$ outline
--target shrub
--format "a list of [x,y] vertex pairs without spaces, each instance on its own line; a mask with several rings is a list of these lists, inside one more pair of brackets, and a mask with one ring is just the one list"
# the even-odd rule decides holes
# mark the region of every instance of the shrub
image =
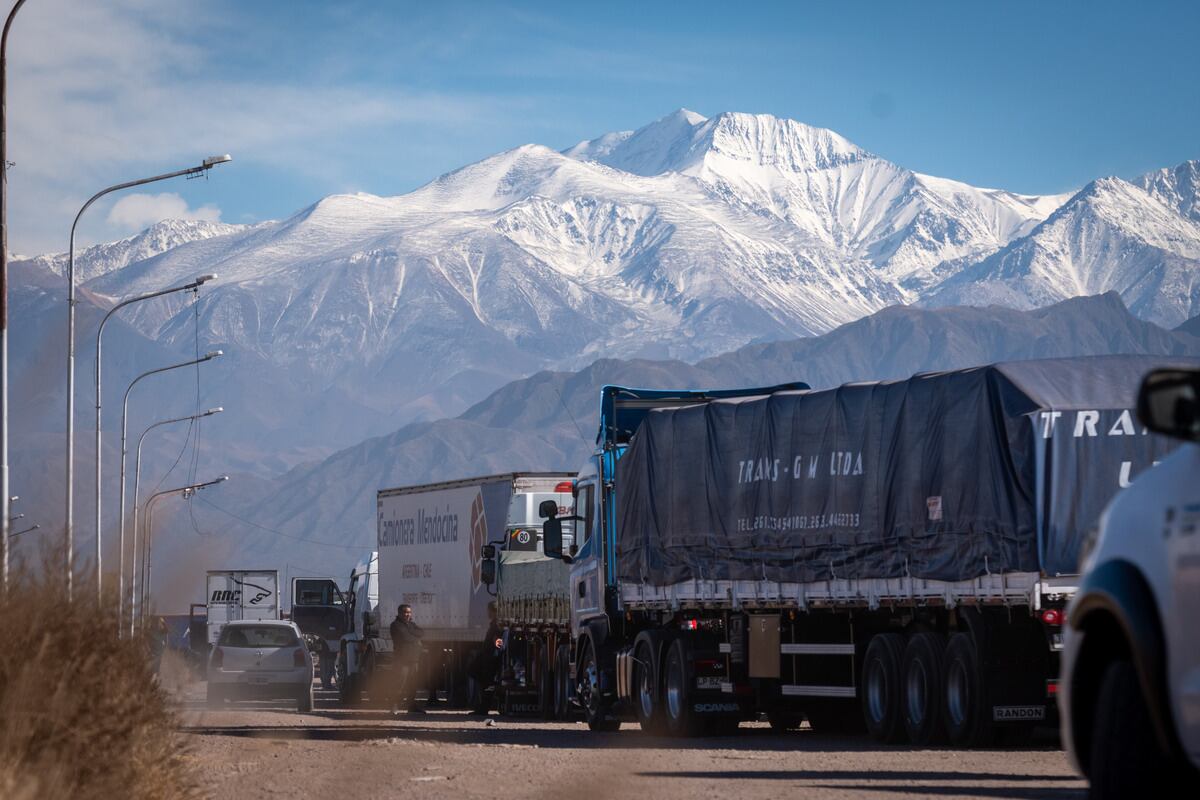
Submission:
[[7,596],[0,601],[0,798],[155,798],[194,797],[198,794],[184,762],[182,744],[164,692],[155,679],[146,638],[119,638],[114,595],[98,610],[94,589],[77,582],[74,603],[67,603],[61,582],[24,574],[13,576]]

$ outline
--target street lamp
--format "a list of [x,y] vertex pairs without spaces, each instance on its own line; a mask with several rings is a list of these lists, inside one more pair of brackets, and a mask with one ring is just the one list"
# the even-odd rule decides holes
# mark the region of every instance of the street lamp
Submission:
[[[91,197],[83,206],[75,217],[70,234],[67,278],[68,286],[67,433],[66,464],[66,501],[65,518],[67,589],[68,602],[72,599],[73,569],[73,485],[74,463],[74,417],[75,299],[74,257],[76,228],[84,212],[98,199],[112,192],[181,176],[195,176],[205,172],[217,164],[231,161],[231,155],[207,157],[200,165],[143,179],[118,184],[102,190]],[[100,566],[98,562],[97,567],[97,585],[98,597],[100,590]],[[0,487],[0,496],[7,494],[7,490]]]
[[[194,420],[220,413],[224,410],[221,406],[204,411],[200,414],[159,421],[147,427],[139,437],[135,458],[135,481],[133,495],[132,539],[131,543],[130,600],[131,609],[130,622],[130,633],[132,637],[135,619],[133,613],[133,600],[137,591],[136,585],[137,581],[136,557],[138,545],[137,534],[139,488],[140,484],[140,458],[145,437],[153,428],[184,421]],[[122,544],[120,562],[122,596],[124,591],[124,515],[122,511],[121,526],[122,524],[121,538]],[[118,611],[119,620],[123,614],[123,605],[119,604]],[[125,489],[122,485],[122,501]],[[119,602],[123,604],[123,595]]]
[[[8,314],[7,171],[6,102],[7,98],[6,55],[8,37],[15,16],[26,0],[17,0],[8,14],[0,41],[0,498],[8,497],[9,483],[8,366]],[[0,516],[4,521],[0,523],[0,593],[7,593],[9,573],[9,526],[7,519],[9,509],[6,504]]]
[[[207,274],[198,277],[188,284],[138,295],[121,301],[108,311],[100,323],[96,337],[95,366],[95,400],[96,422],[95,468],[96,544],[96,571],[98,584],[101,576],[101,563],[102,521],[101,516],[102,494],[101,482],[102,474],[102,336],[105,326],[114,313],[124,307],[134,303],[182,291],[197,291],[201,285],[216,278],[216,274]],[[120,605],[124,596],[123,575],[123,564],[124,544],[122,538],[119,560],[121,564],[118,597],[118,619],[121,618]],[[118,521],[122,528],[122,535],[124,522],[123,518]],[[123,497],[124,485],[121,489]]]
[[147,501],[146,506],[147,522],[142,563],[144,578],[142,583],[141,614],[145,616],[145,609],[149,602],[151,594],[151,552],[153,503],[160,497],[171,494],[180,493],[186,498],[198,491],[205,488],[228,480],[228,476],[224,475],[212,480],[187,486],[160,491],[152,495]]
[[[161,373],[206,362],[224,354],[222,350],[214,350],[199,358],[164,367],[151,370],[141,374],[132,381],[125,392],[123,403],[121,438],[121,455],[119,485],[120,491],[119,517],[120,523],[119,527],[120,533],[119,552],[123,553],[125,548],[124,533],[125,503],[126,451],[127,433],[128,401],[133,388],[144,378]],[[97,581],[99,579],[100,562],[97,558]],[[122,584],[119,593],[124,593]]]

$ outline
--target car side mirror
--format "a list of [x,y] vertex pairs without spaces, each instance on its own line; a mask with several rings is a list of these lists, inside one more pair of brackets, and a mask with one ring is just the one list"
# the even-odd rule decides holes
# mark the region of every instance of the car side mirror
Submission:
[[1138,394],[1138,416],[1143,425],[1154,432],[1189,441],[1200,441],[1200,371],[1177,369],[1160,369],[1149,372],[1144,378]]

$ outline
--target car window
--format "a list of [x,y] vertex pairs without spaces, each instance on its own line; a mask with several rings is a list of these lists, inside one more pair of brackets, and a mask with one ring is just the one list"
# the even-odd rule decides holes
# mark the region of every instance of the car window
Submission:
[[242,647],[253,648],[294,646],[299,644],[296,634],[291,628],[282,626],[225,626],[218,641],[219,646],[238,648]]

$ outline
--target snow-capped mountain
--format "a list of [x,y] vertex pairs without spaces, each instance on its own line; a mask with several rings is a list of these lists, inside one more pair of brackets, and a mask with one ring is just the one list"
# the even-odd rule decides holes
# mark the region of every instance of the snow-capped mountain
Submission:
[[1196,215],[1197,162],[1189,162],[1173,170],[1162,170],[1129,183],[1115,177],[1093,181],[1026,236],[1013,242],[995,254],[947,279],[923,300],[929,305],[996,304],[1030,309],[1074,296],[1116,290],[1134,314],[1172,328],[1195,314],[1200,304],[1200,216]]
[[[456,170],[402,196],[342,195],[327,197],[287,219],[251,227],[165,222],[136,237],[87,250],[79,257],[87,294],[98,304],[216,272],[198,307],[179,294],[129,307],[121,316],[148,341],[184,352],[220,347],[229,353],[217,368],[227,406],[254,409],[241,428],[225,416],[230,436],[272,442],[272,464],[293,463],[415,420],[456,415],[487,392],[536,370],[575,368],[601,357],[699,359],[755,343],[819,334],[892,305],[1001,302],[1023,308],[1114,288],[1138,314],[1172,325],[1200,310],[1193,282],[1199,243],[1195,162],[1130,181],[1099,180],[1075,196],[1025,196],[916,173],[859,148],[835,132],[765,115],[724,113],[709,119],[683,109],[634,131],[605,134],[561,152],[537,145],[521,146]],[[61,269],[62,256],[44,258],[49,269]]]
[[[330,196],[289,219],[190,241],[91,280],[87,288],[112,298],[145,291],[208,271],[222,275],[201,310],[202,339],[311,378],[314,392],[335,384],[357,387],[364,403],[392,422],[459,411],[478,394],[539,368],[577,366],[599,356],[699,358],[757,341],[819,333],[889,305],[918,299],[920,289],[1034,228],[1063,198],[1032,198],[919,175],[862,150],[831,131],[763,115],[725,114],[709,119],[681,110],[634,132],[607,135],[561,152],[535,145],[521,146],[450,173],[407,195],[385,198],[361,194]],[[178,297],[130,308],[130,319],[147,337],[181,342],[194,338]]]
[[[197,220],[163,220],[135,235],[113,242],[77,249],[75,257],[76,281],[84,282],[162,253],[188,242],[236,233],[249,226]],[[41,268],[60,276],[66,274],[69,258],[67,252],[36,256],[29,259],[15,258],[19,261],[28,261],[36,268]]]

